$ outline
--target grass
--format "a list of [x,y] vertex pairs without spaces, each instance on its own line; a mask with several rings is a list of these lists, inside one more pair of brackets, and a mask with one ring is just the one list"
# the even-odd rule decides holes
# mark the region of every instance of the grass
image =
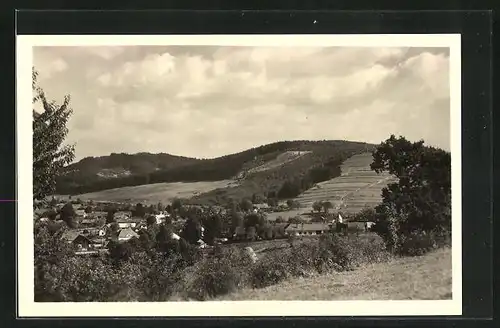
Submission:
[[385,263],[367,264],[354,271],[327,273],[321,275],[317,274],[309,278],[293,278],[273,286],[259,289],[246,288],[237,292],[217,298],[217,300],[229,300],[233,301],[244,300],[432,300],[451,299],[452,282],[451,255],[451,248],[437,250],[420,257],[402,258],[395,259]]
[[118,188],[83,194],[72,197],[84,200],[107,201],[127,201],[138,202],[140,201],[154,203],[168,201],[174,198],[189,198],[198,193],[204,193],[219,188],[223,188],[235,182],[231,180],[223,180],[219,181],[193,182],[160,183]]

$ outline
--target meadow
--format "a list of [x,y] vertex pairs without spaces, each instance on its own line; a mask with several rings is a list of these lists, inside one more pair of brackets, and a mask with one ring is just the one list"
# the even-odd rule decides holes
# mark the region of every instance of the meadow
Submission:
[[222,180],[218,181],[186,182],[160,183],[144,185],[125,187],[105,190],[77,195],[73,198],[79,198],[85,201],[89,200],[98,201],[134,202],[155,203],[169,201],[175,198],[189,198],[201,193],[207,192],[215,189],[227,187],[235,183],[233,180]]
[[331,272],[324,274],[317,274],[311,277],[295,277],[277,284],[260,289],[246,288],[237,292],[219,297],[217,300],[239,301],[244,300],[281,300],[285,301],[298,300],[310,301],[315,300],[437,300],[452,299],[452,279],[451,248],[443,248],[421,256],[413,257],[396,258],[384,263],[372,263],[366,264],[354,271],[340,272]]

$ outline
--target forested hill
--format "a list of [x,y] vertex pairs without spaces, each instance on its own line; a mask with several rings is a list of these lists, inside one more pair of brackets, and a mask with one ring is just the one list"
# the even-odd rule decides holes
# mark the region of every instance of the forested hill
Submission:
[[[65,168],[65,174],[58,179],[57,190],[58,194],[78,194],[122,187],[164,182],[180,182],[213,181],[238,178],[247,183],[267,184],[266,190],[276,189],[282,185],[284,181],[301,179],[306,174],[315,176],[322,181],[321,175],[335,175],[331,170],[337,170],[342,161],[355,154],[373,150],[374,145],[358,142],[342,141],[335,140],[331,141],[283,141],[252,148],[245,151],[212,159],[198,159],[182,157],[165,154],[150,154],[142,153],[130,155],[126,154],[112,154],[108,156],[93,158],[86,158]],[[307,151],[307,155],[303,156],[299,159],[267,170],[258,170],[254,172],[252,169],[261,166],[265,163],[274,160],[280,155],[288,151]]]

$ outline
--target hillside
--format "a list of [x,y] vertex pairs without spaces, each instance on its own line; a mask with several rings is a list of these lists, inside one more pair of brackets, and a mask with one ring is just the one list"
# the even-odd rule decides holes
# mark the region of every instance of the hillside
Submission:
[[304,301],[317,300],[439,300],[452,298],[452,273],[451,248],[439,250],[419,257],[397,259],[387,263],[379,263],[365,266],[357,270],[314,276],[310,278],[296,278],[262,289],[245,289],[216,299],[233,301],[252,300],[300,300]]
[[62,176],[58,178],[57,185],[59,193],[71,193],[77,190],[79,187],[96,184],[100,181],[115,180],[126,177],[145,175],[157,171],[166,170],[185,165],[194,163],[201,160],[162,153],[157,154],[145,153],[129,154],[121,153],[119,154],[113,153],[108,156],[94,157],[87,157],[66,167],[63,172]]
[[382,201],[381,191],[389,183],[396,181],[394,177],[387,173],[382,173],[378,174],[370,169],[370,165],[372,161],[372,157],[371,153],[363,153],[351,157],[341,164],[341,176],[319,183],[312,188],[307,190],[294,199],[304,208],[311,208],[314,201],[330,201],[341,210],[348,213],[356,213],[366,207],[374,207]]
[[[120,154],[122,161],[116,159],[116,154],[103,158],[96,158],[85,159],[68,167],[65,176],[58,181],[57,193],[75,195],[119,188],[161,183],[186,182],[210,182],[231,180],[238,178],[239,182],[213,190],[194,197],[193,202],[206,203],[224,202],[233,197],[239,198],[250,197],[254,194],[276,196],[283,198],[294,197],[315,183],[340,175],[340,164],[352,155],[373,149],[373,145],[359,142],[339,141],[282,141],[254,148],[238,153],[211,159],[195,159],[163,154],[148,154],[149,158],[143,154],[130,155]],[[128,163],[123,164],[123,159],[136,163],[142,163],[134,166]]]

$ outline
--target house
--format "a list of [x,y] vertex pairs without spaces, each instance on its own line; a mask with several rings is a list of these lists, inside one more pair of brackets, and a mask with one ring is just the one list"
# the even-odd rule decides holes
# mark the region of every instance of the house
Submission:
[[102,219],[106,219],[107,215],[107,212],[101,211],[95,211],[87,215],[87,217],[89,217],[93,218],[97,220]]
[[63,233],[62,238],[64,240],[68,243],[72,244],[76,247],[76,251],[89,251],[92,247],[92,242],[85,236],[79,231],[71,230],[70,230]]
[[307,236],[320,235],[331,230],[330,225],[321,223],[303,223],[301,224],[292,224],[288,225],[285,229],[285,233],[290,236],[292,235],[299,236]]
[[115,220],[122,220],[127,219],[132,217],[132,215],[131,211],[119,211],[115,213],[114,214],[113,216]]
[[154,215],[155,219],[156,219],[156,223],[159,225],[163,223],[163,221],[164,223],[167,217],[168,216],[162,213],[160,214],[158,214]]
[[94,238],[90,240],[92,244],[92,248],[97,249],[102,249],[106,247],[109,241],[104,238]]
[[121,229],[118,235],[118,241],[124,242],[122,241],[127,241],[133,238],[138,238],[139,236],[138,234],[131,229],[130,228]]
[[265,203],[261,203],[259,204],[254,204],[254,209],[257,209],[259,211],[267,212],[271,209],[269,205]]
[[83,209],[78,209],[76,210],[75,211],[75,216],[78,217],[86,218],[87,214]]
[[120,229],[129,228],[134,228],[144,221],[144,219],[143,218],[135,217],[131,218],[128,217],[124,218],[116,219],[116,223],[117,223]]

